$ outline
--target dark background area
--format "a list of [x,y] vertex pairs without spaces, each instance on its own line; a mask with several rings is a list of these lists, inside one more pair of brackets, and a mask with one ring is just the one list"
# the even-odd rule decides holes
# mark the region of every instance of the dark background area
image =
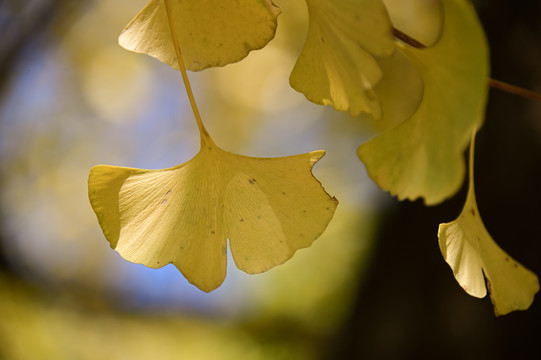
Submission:
[[[541,359],[541,306],[538,294],[529,310],[495,318],[489,298],[476,299],[463,292],[451,274],[451,269],[442,261],[435,234],[439,223],[454,220],[460,212],[466,197],[466,184],[462,190],[452,199],[438,206],[426,208],[421,201],[399,203],[385,215],[373,259],[349,321],[344,324],[327,358],[428,359]],[[536,274],[541,274],[541,236],[539,229],[541,210],[541,104],[491,88],[484,125],[477,136],[476,148],[475,179],[477,201],[484,223],[495,241],[507,252]],[[491,51],[491,73],[493,78],[539,92],[541,87],[541,1],[476,1],[479,16],[486,32]]]

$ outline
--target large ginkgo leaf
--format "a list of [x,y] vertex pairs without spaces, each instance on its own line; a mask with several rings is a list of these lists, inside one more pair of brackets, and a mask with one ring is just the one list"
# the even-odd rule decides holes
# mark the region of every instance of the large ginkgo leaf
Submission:
[[290,259],[297,249],[308,247],[324,231],[332,217],[338,202],[329,196],[311,173],[312,166],[325,154],[321,151],[280,158],[254,158],[233,154],[220,149],[209,139],[198,154],[187,163],[165,170],[146,170],[100,165],[92,169],[89,178],[89,198],[104,233],[111,245],[126,260],[158,269],[172,262],[192,284],[207,292],[219,287],[226,275],[227,238],[236,266],[247,273],[261,273]]
[[[263,48],[274,36],[280,11],[270,0],[246,0],[242,1],[230,0],[215,1],[211,0],[174,0],[172,4],[173,17],[175,29],[183,52],[183,56],[187,69],[197,71],[216,66],[222,66],[239,61],[248,55],[251,50]],[[178,69],[178,64],[171,37],[171,33],[163,0],[151,0],[135,18],[128,24],[119,37],[119,42],[121,46],[129,50],[150,55],[171,66]]]
[[372,139],[358,148],[358,155],[365,165],[370,176],[380,187],[401,199],[407,198],[413,200],[422,196],[428,205],[437,204],[455,193],[462,183],[465,173],[465,166],[462,157],[473,129],[479,127],[482,122],[487,93],[488,67],[488,49],[481,25],[470,2],[466,0],[443,0],[444,27],[441,39],[432,48],[418,49],[403,45],[403,51],[418,68],[424,83],[424,96],[416,112],[408,119]]
[[465,205],[459,217],[452,222],[439,225],[438,235],[440,249],[446,261],[452,269],[457,281],[468,294],[481,298],[485,296],[488,287],[496,315],[504,315],[515,310],[525,310],[532,304],[535,295],[539,290],[539,281],[537,276],[512,258],[499,247],[490,236],[483,223],[478,210],[475,195],[473,179],[473,142],[472,142],[469,191]]
[[304,94],[308,100],[318,104],[331,105],[338,111],[348,111],[354,116],[362,112],[370,113],[377,118],[381,115],[380,105],[373,89],[383,75],[374,57],[388,57],[394,52],[394,45],[391,25],[385,8],[381,0],[306,0],[309,14],[309,28],[306,42],[290,76],[290,84],[296,90]]

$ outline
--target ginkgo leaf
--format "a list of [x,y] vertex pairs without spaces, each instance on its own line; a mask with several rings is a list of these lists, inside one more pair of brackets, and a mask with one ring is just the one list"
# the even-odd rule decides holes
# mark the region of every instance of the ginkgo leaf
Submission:
[[381,0],[346,0],[342,1],[326,0],[306,0],[309,17],[309,28],[306,42],[290,76],[290,85],[296,90],[304,94],[308,100],[321,105],[331,105],[338,111],[348,111],[354,116],[363,112],[370,113],[377,119],[381,114],[380,105],[373,89],[383,75],[374,57],[389,57],[395,49],[390,22],[385,8]]
[[435,46],[425,49],[417,49],[404,45],[402,50],[418,68],[424,83],[424,96],[416,112],[408,119],[377,136],[359,147],[358,156],[365,165],[370,176],[380,187],[401,199],[407,198],[413,200],[419,197],[423,197],[427,205],[437,204],[455,193],[462,183],[465,173],[465,167],[462,155],[467,145],[472,130],[479,127],[482,122],[488,87],[488,49],[481,25],[470,2],[466,0],[443,0],[444,27],[441,39]]
[[[186,72],[185,58],[192,69],[224,64],[239,56],[243,57],[254,47],[247,39],[262,39],[260,29],[270,30],[271,37],[259,44],[263,47],[274,34],[277,11],[269,0],[262,0],[242,3],[231,1],[177,1],[174,9],[172,0],[151,1],[120,37],[131,44],[141,44],[154,55],[167,55],[162,60],[180,69],[181,74],[201,137],[201,150],[192,160],[172,168],[160,170],[148,170],[102,165],[92,168],[88,181],[90,201],[105,235],[111,245],[126,260],[158,269],[172,262],[192,284],[208,292],[220,286],[226,276],[227,241],[237,268],[249,273],[260,273],[286,261],[299,249],[310,246],[323,232],[332,218],[338,201],[329,196],[311,172],[313,166],[325,153],[321,151],[280,158],[254,158],[229,153],[216,146],[203,125]],[[183,36],[194,37],[182,46],[188,55],[183,57],[180,49]],[[239,41],[243,44],[243,52],[235,48]],[[232,52],[217,50],[230,45]]]
[[102,165],[92,168],[89,178],[89,197],[103,231],[111,246],[126,260],[158,269],[172,262],[192,284],[207,292],[219,287],[226,275],[227,238],[234,261],[238,268],[248,273],[260,273],[284,262],[293,256],[296,250],[310,246],[314,240],[322,234],[333,215],[338,202],[329,196],[311,172],[312,166],[325,154],[322,150],[299,155],[280,158],[257,158],[238,155],[221,150],[210,139],[193,159],[179,166],[162,170],[146,170]]
[[473,141],[472,141],[469,190],[466,202],[460,216],[454,221],[439,225],[438,235],[440,249],[444,258],[452,269],[457,281],[468,294],[481,298],[485,296],[488,288],[496,315],[504,315],[515,310],[525,310],[532,304],[535,295],[539,290],[539,282],[538,277],[504,252],[494,241],[486,229],[480,216],[476,201],[473,180]]
[[[246,0],[241,2],[234,0],[223,0],[219,1],[207,0],[176,0],[172,2],[172,7],[175,30],[178,35],[180,45],[183,50],[183,56],[187,69],[197,71],[216,66],[222,66],[239,61],[248,55],[249,51],[263,48],[274,36],[280,11],[270,0]],[[123,47],[134,52],[147,54],[177,69],[179,68],[171,37],[171,33],[163,0],[151,0],[135,18],[128,24],[119,37],[119,44]]]

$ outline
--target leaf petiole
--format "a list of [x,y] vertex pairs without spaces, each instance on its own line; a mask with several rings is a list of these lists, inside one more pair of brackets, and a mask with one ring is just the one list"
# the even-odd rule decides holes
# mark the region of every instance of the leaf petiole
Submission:
[[186,67],[181,52],[177,35],[174,28],[174,23],[172,15],[171,0],[164,0],[169,25],[178,63],[182,77],[183,82],[189,99],[190,103],[201,137],[201,149],[209,142],[213,144],[213,141],[205,128],[200,115],[191,87],[187,74]]
[[507,83],[497,80],[490,78],[489,81],[489,86],[493,88],[497,89],[513,94],[532,100],[541,102],[541,94],[533,91],[529,90]]

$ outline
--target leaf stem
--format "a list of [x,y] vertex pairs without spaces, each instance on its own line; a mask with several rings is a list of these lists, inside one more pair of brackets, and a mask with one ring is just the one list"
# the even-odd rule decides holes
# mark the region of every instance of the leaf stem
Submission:
[[422,49],[427,48],[427,46],[403,32],[398,29],[393,27],[392,30],[393,35],[400,40],[409,45],[413,47],[418,49]]
[[474,160],[475,140],[476,134],[478,129],[474,129],[472,133],[469,152],[469,184],[468,196],[470,196],[469,194],[471,193],[475,194],[474,187]]
[[489,81],[489,85],[493,88],[517,95],[528,99],[537,101],[541,102],[541,94],[507,83],[497,80],[491,78]]
[[207,142],[213,143],[213,142],[204,125],[201,118],[191,87],[187,74],[186,67],[181,52],[177,35],[174,27],[174,23],[172,13],[171,0],[164,0],[169,25],[171,32],[173,43],[177,58],[177,61],[179,66],[183,81],[189,100],[201,137],[201,147],[203,148]]
[[[532,100],[541,102],[541,94],[533,91],[529,90],[501,81],[495,79],[489,78],[488,85],[493,88],[497,89],[516,95]],[[394,36],[405,43],[415,48],[419,49],[423,49],[427,48],[427,46],[396,28],[393,27],[392,30]]]

